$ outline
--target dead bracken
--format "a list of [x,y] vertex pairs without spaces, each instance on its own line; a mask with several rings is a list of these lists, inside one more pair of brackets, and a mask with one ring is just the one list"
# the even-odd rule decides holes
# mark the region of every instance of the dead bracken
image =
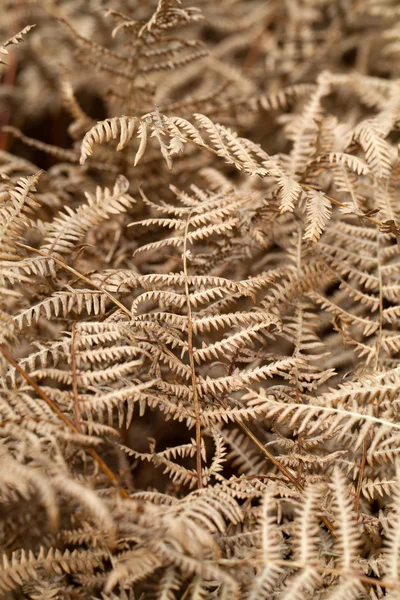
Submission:
[[0,340],[0,595],[6,599],[59,600],[323,600],[400,598],[400,475],[398,468],[400,433],[400,163],[398,158],[400,113],[400,9],[397,0],[268,0],[61,0],[12,0],[1,7],[0,40]]

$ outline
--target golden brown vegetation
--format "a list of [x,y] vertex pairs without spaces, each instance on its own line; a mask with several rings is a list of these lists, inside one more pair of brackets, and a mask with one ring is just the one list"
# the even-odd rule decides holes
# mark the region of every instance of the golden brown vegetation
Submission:
[[55,599],[188,600],[222,599],[269,600],[400,598],[400,485],[398,461],[400,434],[400,164],[398,154],[400,135],[400,8],[396,0],[193,0],[194,6],[184,0],[4,0],[1,7],[0,166],[0,336],[2,359],[0,410],[0,590],[5,598]]

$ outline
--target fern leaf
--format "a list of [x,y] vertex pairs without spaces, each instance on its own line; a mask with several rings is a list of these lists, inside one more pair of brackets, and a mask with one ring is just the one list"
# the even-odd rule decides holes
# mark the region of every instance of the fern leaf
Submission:
[[303,239],[313,242],[317,242],[325,228],[327,223],[331,216],[331,203],[322,192],[309,192],[307,202],[307,221],[306,230]]
[[19,32],[5,42],[0,46],[0,64],[6,64],[2,59],[1,55],[7,55],[8,53],[6,48],[12,45],[16,45],[24,41],[24,36],[32,30],[36,25],[28,25]]
[[366,120],[361,123],[356,130],[355,137],[362,147],[365,153],[367,163],[375,175],[380,178],[387,178],[390,174],[392,160],[391,149],[389,145],[384,139],[378,130],[373,120]]

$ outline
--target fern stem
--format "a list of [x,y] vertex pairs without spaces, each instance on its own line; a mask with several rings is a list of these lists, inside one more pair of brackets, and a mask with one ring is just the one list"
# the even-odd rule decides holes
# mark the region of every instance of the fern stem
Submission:
[[84,275],[72,267],[68,265],[63,261],[57,257],[53,255],[50,256],[46,253],[40,250],[19,242],[16,242],[16,245],[20,247],[34,252],[46,258],[50,258],[56,262],[59,266],[68,271],[92,287],[103,293],[119,308],[131,319],[131,311],[127,308],[117,299],[110,293],[99,285],[92,281]]
[[383,284],[381,264],[380,247],[380,234],[378,230],[376,239],[377,247],[377,271],[379,286],[379,322],[378,337],[375,350],[374,369],[376,371],[378,370],[379,362],[379,357],[381,349],[383,334]]
[[[295,487],[300,493],[304,493],[304,487],[292,473],[276,458],[266,449],[264,445],[250,429],[243,423],[237,419],[234,421],[245,434],[257,447],[266,457]],[[320,518],[331,534],[336,535],[335,528],[331,521],[325,515]],[[227,408],[226,404],[223,400],[216,398],[219,403],[225,408]]]
[[[369,214],[366,214],[361,216],[370,222],[378,226],[379,227],[384,227],[385,223],[368,215]],[[324,196],[333,204],[339,207],[344,208],[347,206],[343,203],[333,198],[324,192]],[[309,185],[303,183],[299,183],[300,186],[304,189],[308,191],[319,191],[313,187]]]
[[76,343],[76,326],[77,322],[75,321],[72,326],[71,351],[71,361],[72,383],[73,396],[74,410],[74,419],[76,428],[80,431],[80,418],[79,401],[79,397],[77,375]]
[[197,387],[195,367],[193,348],[193,327],[188,280],[187,265],[187,238],[192,210],[188,216],[185,229],[183,251],[183,269],[185,277],[185,291],[188,319],[187,338],[188,336],[188,352],[193,394],[193,400],[195,416],[196,465],[198,487],[200,490],[203,486],[202,479],[201,440],[200,409]]
[[359,509],[360,497],[361,495],[363,478],[367,460],[367,446],[366,439],[364,439],[362,449],[362,455],[360,463],[360,470],[358,475],[356,491],[355,498],[355,512],[358,517]]
[[[19,364],[14,359],[3,346],[0,346],[0,352],[8,363],[12,365],[15,369],[37,394],[64,423],[69,428],[75,433],[79,434],[80,433],[78,429],[74,424],[58,407],[47,395],[41,388]],[[119,489],[120,494],[124,499],[129,499],[129,494],[122,488],[120,486],[118,479],[94,449],[90,448],[89,447],[88,452],[95,462],[115,487]]]

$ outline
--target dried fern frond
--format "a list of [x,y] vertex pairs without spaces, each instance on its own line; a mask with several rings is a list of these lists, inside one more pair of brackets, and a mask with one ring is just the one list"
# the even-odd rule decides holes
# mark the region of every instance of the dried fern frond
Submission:
[[15,243],[20,239],[21,235],[31,224],[30,218],[34,212],[38,205],[32,194],[36,189],[41,173],[40,171],[35,175],[19,179],[14,188],[6,192],[3,192],[0,206],[2,223],[0,231],[1,250],[0,259],[9,261],[18,260],[19,256]]
[[[27,25],[27,26],[4,42],[0,47],[0,55],[6,55],[8,54],[7,48],[12,45],[17,45],[24,41],[24,36],[30,32],[36,25]],[[2,56],[0,56],[0,64],[6,64]]]
[[95,197],[91,196],[86,192],[87,204],[81,205],[76,212],[67,208],[67,213],[56,218],[47,228],[47,235],[41,248],[46,254],[50,255],[53,253],[62,255],[70,252],[89,230],[99,225],[108,218],[110,214],[114,215],[126,211],[136,201],[127,194],[129,184],[125,177],[120,175],[117,180],[112,191],[107,188],[103,190],[98,186]]

